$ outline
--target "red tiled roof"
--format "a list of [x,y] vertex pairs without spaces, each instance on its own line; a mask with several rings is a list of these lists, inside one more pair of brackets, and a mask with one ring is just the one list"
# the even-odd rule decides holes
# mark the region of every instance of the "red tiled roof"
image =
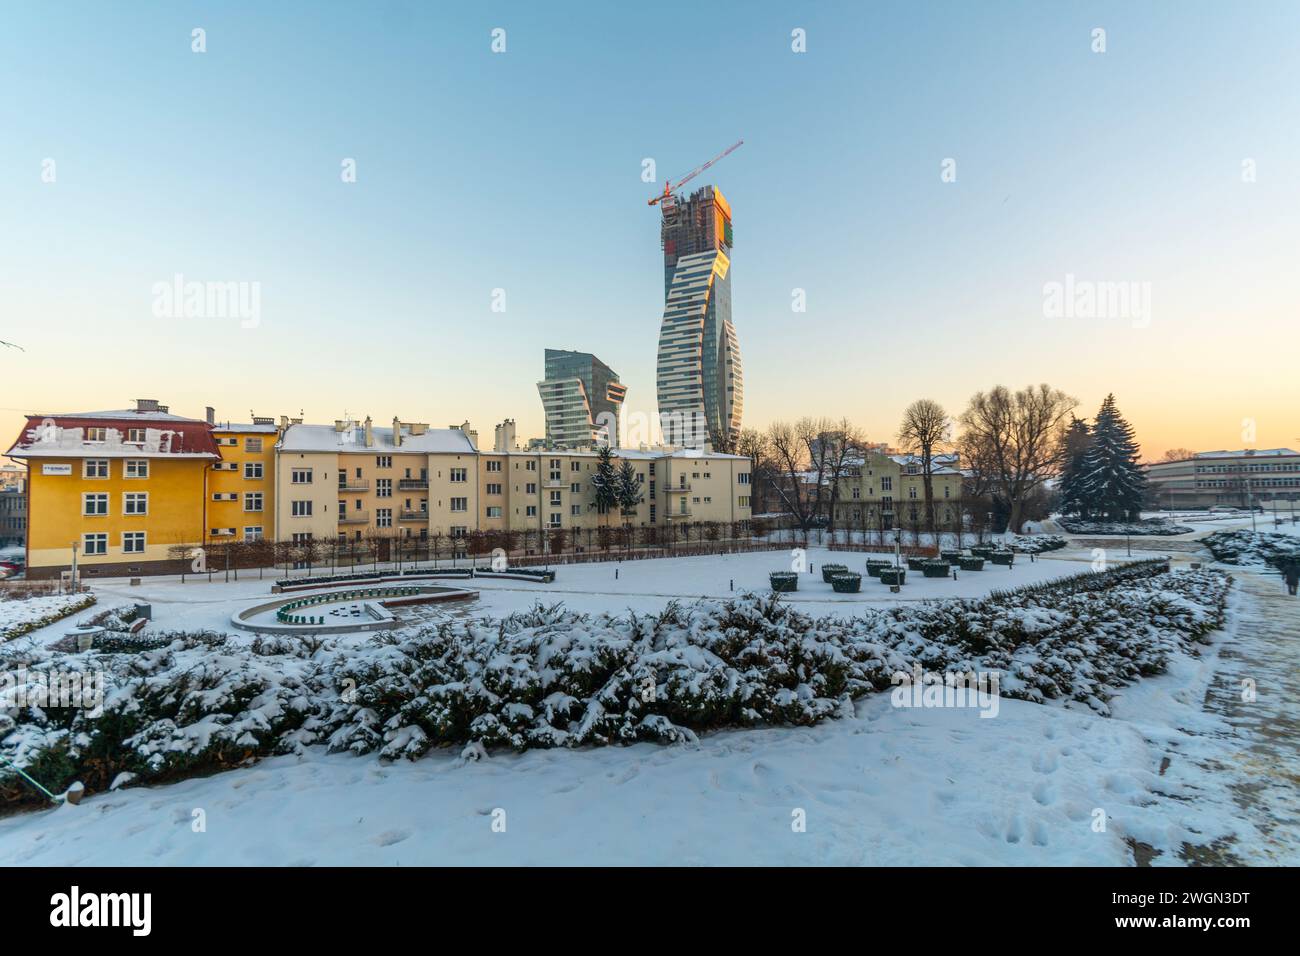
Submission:
[[[221,457],[210,427],[206,422],[192,419],[175,419],[159,420],[143,415],[137,420],[110,417],[52,415],[48,416],[28,416],[27,424],[6,454],[11,457],[72,457],[100,454],[106,457],[201,456]],[[107,429],[108,440],[104,443],[79,441],[75,430],[100,427]],[[145,428],[149,439],[144,446],[125,443],[126,430],[131,427]],[[47,431],[52,424],[55,431]]]

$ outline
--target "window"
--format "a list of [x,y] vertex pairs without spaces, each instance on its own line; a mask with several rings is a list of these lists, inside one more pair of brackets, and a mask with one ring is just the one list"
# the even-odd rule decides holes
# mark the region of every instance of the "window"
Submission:
[[124,493],[123,497],[124,501],[123,515],[144,515],[148,513],[148,493]]
[[581,463],[575,460],[571,462],[571,472],[579,472],[581,469]]
[[881,491],[892,491],[892,477],[888,476],[882,476],[880,480],[881,484]]
[[387,455],[380,456],[376,456],[376,467],[382,469],[388,469],[392,467],[392,457]]
[[86,459],[83,464],[83,477],[90,479],[101,479],[109,477],[109,464],[108,460],[102,459]]
[[108,514],[108,495],[103,493],[87,493],[83,495],[83,515],[88,516],[100,516]]
[[244,439],[244,450],[248,453],[261,453],[263,449],[261,438],[253,438],[249,437]]
[[261,512],[263,509],[263,493],[259,492],[255,493],[245,493],[244,498],[244,512]]
[[123,553],[130,554],[137,554],[145,552],[146,532],[124,532],[122,535],[122,547]]
[[526,463],[526,469],[530,471],[534,471],[538,470],[538,462],[535,460],[528,460]]
[[312,516],[312,500],[295,500],[291,502],[291,513],[293,517]]
[[105,555],[107,552],[107,539],[108,537],[106,533],[91,533],[83,535],[83,553],[86,555]]
[[141,479],[148,478],[149,474],[149,463],[147,459],[127,459],[124,464],[124,477],[130,479]]
[[944,498],[951,498],[951,488],[949,485],[945,485],[943,491],[944,489]]
[[103,427],[90,427],[85,430],[85,441],[88,443],[102,443],[106,441],[106,429]]
[[295,532],[292,536],[292,543],[296,545],[304,545],[312,543],[312,533],[308,532]]
[[451,526],[449,529],[449,536],[453,538],[462,538],[466,536],[468,530],[466,526]]
[[562,515],[559,513],[552,513],[550,516],[550,527],[555,528],[560,528],[562,525]]
[[909,486],[909,498],[913,499],[917,498],[917,488],[914,486]]
[[146,440],[146,430],[143,428],[128,428],[126,442],[133,444],[143,444]]
[[[750,507],[750,496],[738,496],[738,507]],[[855,508],[854,516],[857,517],[857,512]]]
[[454,483],[464,483],[467,479],[467,469],[463,468],[451,468],[449,471],[450,481]]
[[527,483],[525,487],[526,487],[526,494],[533,495],[537,493],[537,487],[538,487],[536,483]]
[[488,506],[486,509],[486,517],[491,518],[498,518],[502,517],[502,506]]
[[376,480],[376,496],[379,498],[392,498],[392,479],[386,478],[381,478]]
[[376,511],[376,526],[380,528],[387,528],[392,527],[392,508],[378,508]]
[[571,516],[577,517],[582,515],[582,506],[578,504],[572,504],[571,507]]
[[737,476],[737,480],[738,484],[750,484],[750,473],[739,473]]
[[245,526],[243,530],[245,543],[263,540],[263,526]]
[[502,485],[499,483],[488,483],[486,486],[486,494],[491,495],[502,495]]
[[264,478],[264,466],[262,462],[246,462],[244,465],[244,478],[248,480],[259,480]]
[[550,502],[551,506],[557,506],[561,504],[561,492],[557,490],[550,492]]
[[536,517],[538,512],[537,511],[537,506],[533,505],[530,505],[525,508],[526,517]]
[[581,494],[582,490],[581,482],[575,482],[570,484],[570,489],[571,493],[576,494]]
[[490,460],[486,462],[486,472],[500,472],[502,469],[501,465],[503,464],[498,460]]
[[312,468],[296,468],[291,470],[291,483],[296,484],[303,484],[312,483]]
[[467,511],[467,497],[454,497],[450,499],[450,510],[453,512],[463,512]]

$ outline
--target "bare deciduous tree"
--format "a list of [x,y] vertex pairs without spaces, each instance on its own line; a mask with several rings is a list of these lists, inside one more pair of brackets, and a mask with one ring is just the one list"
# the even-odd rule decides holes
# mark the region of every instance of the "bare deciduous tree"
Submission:
[[919,458],[921,470],[925,507],[925,525],[932,534],[936,532],[934,508],[933,483],[934,455],[944,450],[951,440],[951,420],[942,406],[931,399],[919,399],[908,406],[904,413],[898,436],[903,451]]
[[965,464],[980,475],[979,484],[988,487],[994,497],[1002,500],[1008,510],[1008,529],[1014,533],[1021,531],[1024,506],[1032,492],[1058,471],[1062,436],[1070,413],[1078,405],[1077,400],[1044,383],[1013,392],[1000,384],[987,392],[976,392],[959,420],[963,430],[960,441]]

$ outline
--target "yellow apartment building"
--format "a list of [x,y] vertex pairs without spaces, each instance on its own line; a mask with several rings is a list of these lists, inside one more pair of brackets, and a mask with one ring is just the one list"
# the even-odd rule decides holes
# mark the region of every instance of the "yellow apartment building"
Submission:
[[233,541],[251,542],[275,537],[275,460],[279,429],[274,419],[257,417],[247,424],[216,424],[211,431],[221,459],[213,464],[207,487],[207,541],[214,543]]
[[[917,456],[890,454],[870,449],[858,459],[850,463],[845,475],[840,478],[835,507],[835,523],[838,528],[849,530],[889,530],[897,527],[923,529],[927,527],[922,463]],[[936,527],[942,530],[955,529],[959,521],[963,476],[952,457],[936,458],[932,466],[932,486]]]
[[199,546],[204,541],[206,488],[210,466],[220,459],[208,422],[171,415],[167,407],[150,400],[140,400],[136,409],[31,417],[7,455],[28,465],[28,508],[27,576],[34,579],[58,576],[76,561],[83,576],[117,576],[177,571],[185,560],[185,549]]

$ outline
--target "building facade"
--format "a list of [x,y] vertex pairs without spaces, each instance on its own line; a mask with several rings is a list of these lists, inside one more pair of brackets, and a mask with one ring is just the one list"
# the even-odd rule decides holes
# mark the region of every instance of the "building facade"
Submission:
[[545,446],[552,448],[573,448],[590,447],[598,443],[619,442],[619,411],[626,396],[626,388],[610,368],[590,353],[550,349],[545,349],[544,379],[537,384],[544,410],[546,426]]
[[1155,507],[1171,509],[1197,509],[1217,506],[1242,508],[1259,507],[1268,508],[1275,503],[1300,501],[1300,453],[1288,448],[1207,451],[1178,461],[1152,463],[1147,468],[1149,502]]
[[[922,462],[918,456],[889,454],[879,450],[869,450],[857,460],[850,462],[839,480],[834,509],[835,527],[847,530],[885,531],[897,528],[924,530],[930,526],[925,510],[924,480]],[[956,468],[956,458],[936,456],[931,465],[931,483],[934,513],[934,526],[939,530],[955,530],[961,520],[962,473]]]
[[657,358],[657,403],[666,445],[699,447],[706,443],[719,450],[733,449],[740,432],[743,408],[743,373],[738,340],[732,319],[731,274],[732,231],[730,206],[718,189],[706,185],[686,199],[662,204],[663,220],[661,234],[664,257],[665,299]]
[[0,548],[22,546],[26,539],[27,513],[26,509],[27,499],[24,481],[20,481],[16,484],[0,489]]
[[479,450],[477,433],[466,423],[442,428],[396,419],[383,428],[368,418],[315,426],[295,419],[256,418],[245,425],[179,417],[154,401],[140,399],[137,409],[31,418],[7,455],[27,464],[27,565],[29,578],[56,577],[76,563],[83,578],[176,572],[285,561],[310,564],[326,552],[362,553],[381,560],[411,544],[441,542],[460,555],[485,532],[537,532],[555,542],[570,534],[574,542],[609,528],[679,529],[713,525],[748,526],[751,512],[748,458],[700,450],[624,449],[614,452],[615,465],[631,461],[644,499],[629,512],[599,510],[592,485],[600,457],[595,449],[517,449],[513,420],[497,425],[492,450]]

